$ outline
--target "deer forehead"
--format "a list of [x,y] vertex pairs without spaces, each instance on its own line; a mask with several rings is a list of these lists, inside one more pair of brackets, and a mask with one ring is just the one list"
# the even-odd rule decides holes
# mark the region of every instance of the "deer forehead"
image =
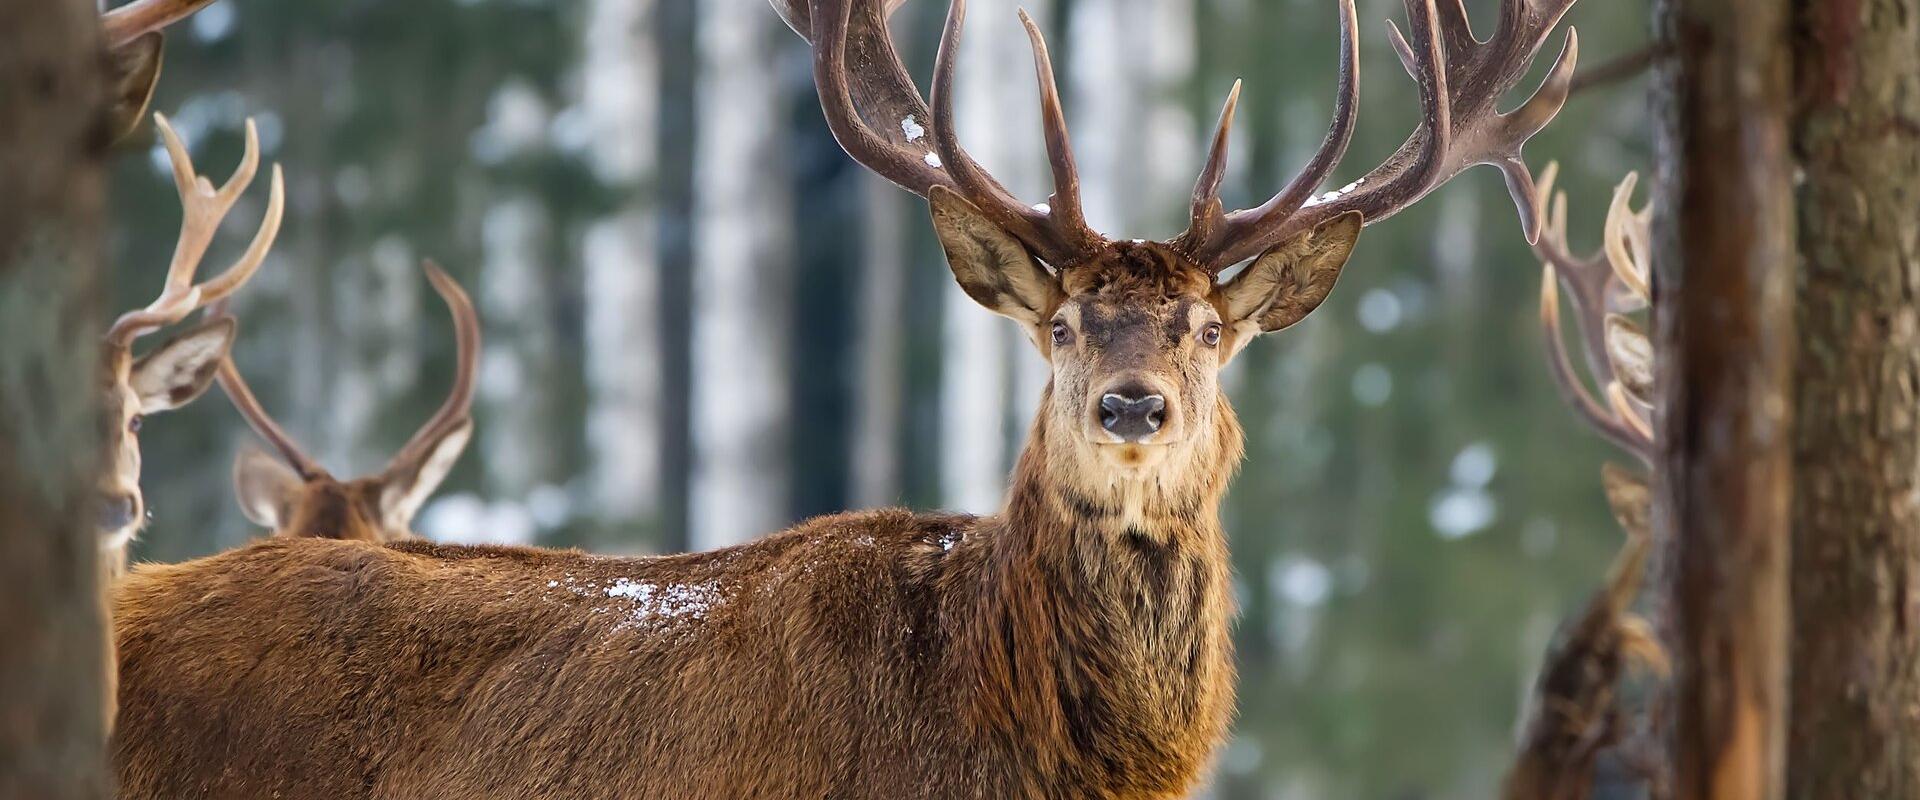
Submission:
[[1206,297],[1213,287],[1213,279],[1210,273],[1161,243],[1138,241],[1111,242],[1101,253],[1063,270],[1061,274],[1062,288],[1068,297],[1095,295],[1111,302],[1142,304],[1184,296]]

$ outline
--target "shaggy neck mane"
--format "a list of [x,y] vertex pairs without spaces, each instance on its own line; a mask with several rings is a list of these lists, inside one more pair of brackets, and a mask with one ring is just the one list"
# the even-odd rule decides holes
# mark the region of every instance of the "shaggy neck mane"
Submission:
[[1014,473],[1004,514],[980,521],[986,539],[965,629],[966,687],[974,689],[973,722],[991,732],[1028,764],[1027,775],[1042,784],[1058,780],[1125,793],[1179,791],[1208,762],[1231,717],[1233,679],[1229,621],[1232,613],[1227,552],[1217,506],[1242,453],[1242,432],[1225,400],[1218,401],[1211,427],[1150,471],[1119,478],[1072,432],[1051,429],[1051,390]]

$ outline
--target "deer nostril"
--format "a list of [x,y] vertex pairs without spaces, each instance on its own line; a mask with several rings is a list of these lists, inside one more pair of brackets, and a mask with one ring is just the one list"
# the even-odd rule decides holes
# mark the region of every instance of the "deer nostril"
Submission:
[[133,522],[137,512],[138,503],[132,495],[124,494],[111,494],[102,496],[99,500],[98,515],[98,524],[102,530],[116,531],[124,528]]
[[1102,428],[1127,441],[1141,441],[1161,428],[1165,421],[1165,400],[1161,395],[1129,396],[1114,391],[1102,396],[1100,403],[1100,419]]

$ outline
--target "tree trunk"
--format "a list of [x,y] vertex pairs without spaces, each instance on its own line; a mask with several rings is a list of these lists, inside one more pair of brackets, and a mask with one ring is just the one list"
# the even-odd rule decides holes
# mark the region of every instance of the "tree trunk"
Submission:
[[694,437],[691,530],[694,549],[707,549],[741,542],[780,529],[790,521],[790,463],[787,428],[791,396],[787,366],[791,341],[789,308],[794,260],[789,182],[785,177],[786,117],[777,81],[776,56],[790,44],[779,19],[762,0],[712,0],[701,5],[697,27],[700,132],[697,145],[692,418]]
[[859,371],[857,405],[850,447],[854,507],[871,508],[901,504],[903,490],[900,439],[903,421],[906,386],[903,343],[910,328],[905,308],[908,261],[908,219],[918,222],[922,214],[919,202],[884,179],[863,172],[859,177],[866,211],[861,223],[864,251],[864,270],[859,281]]
[[[1015,325],[982,309],[951,281],[947,282],[944,311],[941,434],[941,469],[943,506],[956,510],[985,514],[999,510],[1015,451],[1014,438],[1022,435],[1030,416],[1014,421],[1013,415],[1022,405],[1010,383],[1020,363],[1032,357]],[[956,104],[959,139],[974,157],[1019,197],[1045,203],[1050,184],[1042,149],[1037,92],[1028,38],[1018,20],[1016,0],[981,0],[969,6],[969,34],[962,38]],[[1026,7],[1043,29],[1049,24],[1048,2],[1028,2]]]
[[1804,177],[1798,208],[1802,272],[1796,293],[1802,355],[1795,369],[1796,404],[1794,461],[1792,731],[1788,744],[1789,796],[1805,798],[1920,798],[1920,628],[1912,623],[1920,572],[1920,410],[1920,3],[1915,0],[1798,0],[1795,24],[1797,82],[1793,143]]
[[590,483],[597,516],[616,531],[657,523],[660,483],[662,369],[659,276],[654,220],[644,191],[656,165],[659,80],[648,0],[593,0],[583,32],[580,108],[589,122],[593,170],[603,184],[637,198],[588,229],[582,248],[585,318],[585,368],[588,393],[587,439],[592,461]]
[[1655,8],[1659,34],[1676,47],[1677,61],[1662,75],[1657,132],[1662,213],[1656,221],[1656,352],[1662,353],[1658,529],[1670,548],[1666,573],[1670,651],[1674,657],[1672,764],[1677,798],[1767,800],[1782,797],[1787,676],[1791,370],[1794,361],[1792,200],[1786,124],[1790,91],[1787,0],[1665,0]]
[[104,623],[99,600],[97,547],[90,522],[95,455],[95,378],[100,329],[94,311],[102,209],[102,160],[109,133],[102,104],[99,41],[91,3],[0,1],[0,184],[8,188],[0,197],[0,799],[45,800],[104,797]]

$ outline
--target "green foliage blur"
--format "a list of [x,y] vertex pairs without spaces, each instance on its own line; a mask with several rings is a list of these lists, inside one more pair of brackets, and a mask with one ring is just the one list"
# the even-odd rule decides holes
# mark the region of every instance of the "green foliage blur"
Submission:
[[[452,370],[451,326],[414,265],[423,255],[440,259],[480,301],[489,339],[486,368],[515,361],[517,382],[484,379],[476,442],[440,494],[522,509],[536,543],[623,553],[684,549],[688,466],[697,455],[688,401],[694,150],[708,133],[696,125],[695,0],[645,1],[636,40],[656,47],[654,167],[637,177],[601,175],[568,131],[589,3],[518,0],[221,1],[172,33],[156,106],[190,135],[199,168],[219,179],[238,160],[242,117],[259,117],[268,158],[285,165],[290,203],[276,254],[240,300],[239,364],[270,408],[339,476],[373,471],[441,401]],[[1297,328],[1252,345],[1226,378],[1248,437],[1248,458],[1224,508],[1239,578],[1240,719],[1211,791],[1219,798],[1476,799],[1495,795],[1530,675],[1557,624],[1597,583],[1621,536],[1604,513],[1597,470],[1609,453],[1561,404],[1545,371],[1537,309],[1540,274],[1495,171],[1478,167],[1403,215],[1368,229],[1330,302]],[[851,507],[859,352],[874,343],[855,326],[863,274],[860,228],[871,215],[860,171],[837,150],[818,115],[803,42],[778,28],[776,81],[789,116],[765,121],[791,139],[785,189],[798,198],[791,357],[794,363],[791,519]],[[657,320],[662,372],[659,502],[645,515],[608,519],[582,499],[590,458],[585,360],[583,238],[591,222],[636,207],[653,220],[659,303],[631,313]],[[1198,66],[1175,101],[1206,127],[1234,77],[1247,80],[1228,204],[1250,206],[1276,189],[1320,142],[1333,96],[1335,9],[1330,0],[1195,0]],[[232,502],[228,469],[249,433],[219,394],[145,427],[146,491],[155,515],[136,556],[165,562],[214,553],[256,535]],[[910,243],[902,348],[899,499],[914,507],[937,508],[944,267],[918,201],[899,193]],[[1526,150],[1531,165],[1561,160],[1576,248],[1594,246],[1611,184],[1648,163],[1644,77],[1582,94]],[[115,308],[139,306],[157,290],[179,214],[151,140],[134,143],[114,167],[111,257]],[[1360,128],[1335,184],[1354,178],[1398,145],[1416,119],[1415,91],[1389,48],[1382,18],[1405,19],[1398,2],[1363,0]],[[1571,13],[1586,67],[1642,46],[1644,0],[1586,0]],[[544,267],[524,286],[482,269],[508,200],[538,207],[541,230],[528,257]],[[913,0],[895,21],[908,58],[924,76],[943,3]],[[235,214],[207,269],[242,249],[265,196],[263,187]],[[1108,0],[1054,3],[1056,51],[1072,50],[1071,20]],[[1185,223],[1172,215],[1136,236],[1166,236]],[[1492,0],[1466,3],[1484,30],[1495,13]],[[525,106],[539,119],[528,143],[514,121]],[[1564,34],[1554,35],[1534,71],[1543,72]]]

